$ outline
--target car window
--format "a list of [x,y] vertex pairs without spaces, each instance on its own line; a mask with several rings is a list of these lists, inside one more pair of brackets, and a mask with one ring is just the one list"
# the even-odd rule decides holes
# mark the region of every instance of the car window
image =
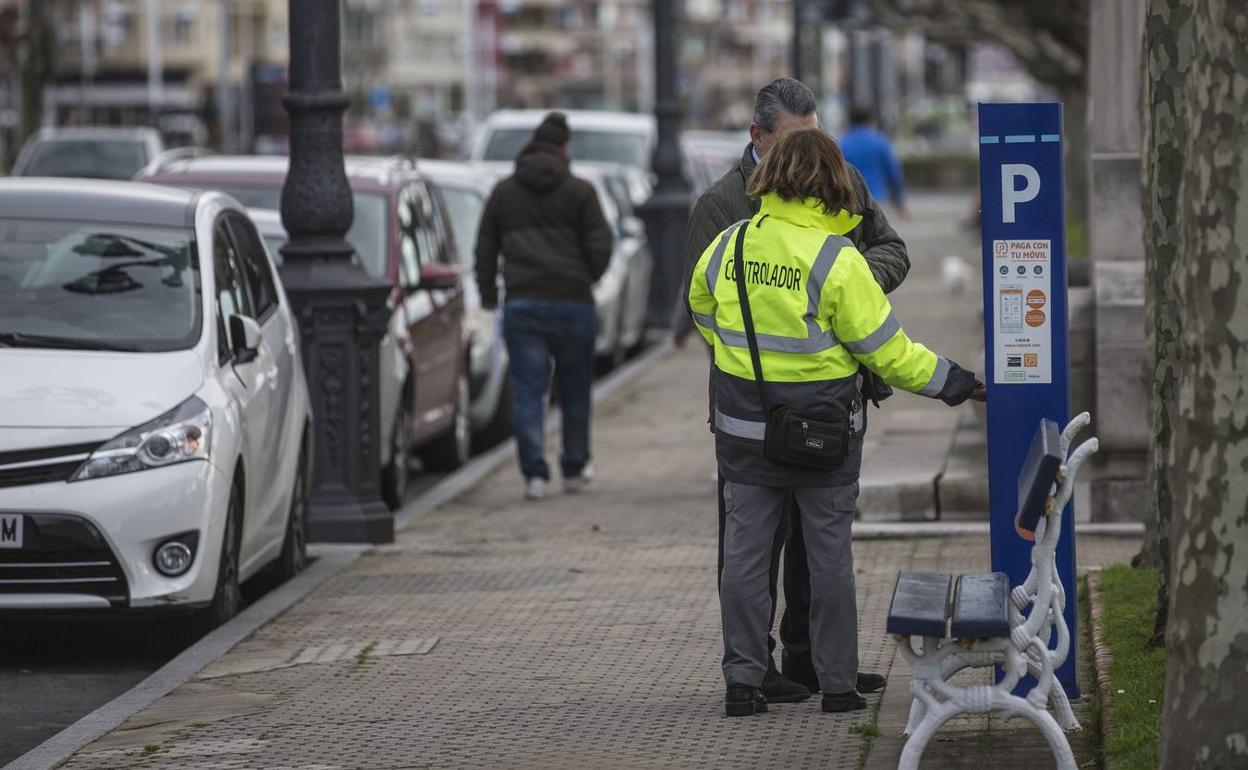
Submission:
[[144,227],[114,222],[94,222],[76,217],[70,212],[48,212],[48,218],[15,220],[0,217],[0,332],[20,335],[28,347],[63,347],[68,345],[153,352],[187,349],[198,341],[202,327],[200,265],[192,228]]
[[[573,160],[609,162],[645,169],[649,167],[647,134],[622,131],[578,130],[574,128],[571,133],[571,156]],[[502,128],[491,131],[484,153],[484,161],[512,161],[532,138],[534,127],[524,128]]]
[[473,252],[484,202],[480,194],[472,189],[449,186],[443,186],[441,190],[452,223],[461,265],[471,267],[474,262]]
[[407,287],[418,285],[420,268],[426,263],[427,258],[425,241],[421,234],[421,208],[418,192],[415,185],[408,185],[401,191],[398,211],[400,235],[401,283]]
[[255,309],[257,319],[261,320],[266,319],[277,306],[278,298],[269,260],[252,224],[239,216],[228,216],[227,221],[237,247],[246,284]]
[[[355,248],[358,262],[371,277],[385,279],[389,276],[388,256],[389,200],[385,194],[353,192],[352,197],[354,215],[350,228],[346,234],[346,240]],[[279,210],[280,206],[281,187],[255,186],[186,180],[171,175],[161,179],[159,183],[199,189],[212,189],[224,192],[232,196],[247,208]]]
[[31,158],[21,173],[26,176],[79,177],[124,180],[130,179],[148,163],[146,144],[140,141],[62,140],[43,141],[35,147]]
[[444,265],[455,266],[457,257],[453,244],[454,238],[448,230],[446,209],[435,189],[426,184],[421,184],[430,206],[429,226],[436,261]]
[[213,230],[213,265],[217,298],[218,351],[220,360],[224,361],[232,355],[233,345],[229,335],[228,318],[234,314],[255,317],[246,287],[246,282],[236,249],[225,222],[220,220]]

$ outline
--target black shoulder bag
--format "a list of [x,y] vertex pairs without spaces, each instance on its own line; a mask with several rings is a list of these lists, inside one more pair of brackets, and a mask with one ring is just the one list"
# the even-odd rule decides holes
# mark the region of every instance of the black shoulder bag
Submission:
[[843,418],[829,420],[807,417],[791,407],[780,404],[769,406],[766,396],[760,355],[746,287],[743,250],[744,238],[749,222],[739,228],[735,242],[734,267],[739,300],[760,403],[765,413],[764,456],[770,462],[797,469],[832,471],[838,469],[847,458],[850,436],[850,421],[848,412],[838,405],[833,408],[844,414]]

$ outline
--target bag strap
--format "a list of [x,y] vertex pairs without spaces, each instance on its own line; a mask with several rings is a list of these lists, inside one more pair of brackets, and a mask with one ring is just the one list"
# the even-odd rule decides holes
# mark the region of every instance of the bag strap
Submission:
[[744,323],[747,340],[760,402],[765,414],[769,411],[765,394],[761,360],[746,287],[743,251],[744,238],[750,223],[748,220],[739,227],[735,241],[734,258],[734,268],[739,301]]

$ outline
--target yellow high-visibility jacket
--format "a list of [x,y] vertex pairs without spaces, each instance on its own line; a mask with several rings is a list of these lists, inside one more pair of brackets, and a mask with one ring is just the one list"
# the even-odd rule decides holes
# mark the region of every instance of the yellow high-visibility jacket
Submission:
[[[716,446],[722,475],[735,482],[779,486],[823,486],[855,483],[860,467],[863,411],[858,370],[860,361],[894,387],[934,398],[940,393],[950,372],[950,362],[907,337],[863,257],[845,235],[857,225],[861,217],[843,211],[828,215],[819,200],[789,201],[773,193],[764,195],[757,216],[732,226],[715,238],[694,267],[688,298],[696,326],[714,350]],[[768,463],[762,456],[764,414],[758,396],[738,294],[733,257],[738,227],[747,227],[743,249],[745,282],[758,343],[768,404],[785,404],[813,417],[830,420],[853,414],[857,429],[846,464],[833,473],[797,470]]]

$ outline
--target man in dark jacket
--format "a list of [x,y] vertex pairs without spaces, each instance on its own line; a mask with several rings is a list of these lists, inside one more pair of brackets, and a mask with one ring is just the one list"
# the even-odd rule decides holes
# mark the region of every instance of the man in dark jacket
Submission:
[[563,449],[560,460],[565,492],[578,492],[589,479],[591,386],[597,325],[592,288],[606,270],[613,249],[613,237],[592,185],[570,174],[568,146],[571,137],[565,114],[554,112],[546,116],[516,160],[515,173],[495,186],[482,215],[476,246],[476,276],[483,306],[490,310],[498,305],[498,255],[505,254],[503,277],[506,299],[503,315],[504,338],[508,349],[513,403],[513,427],[528,499],[542,498],[551,475],[543,454],[544,410],[553,358],[563,417]]
[[[747,181],[762,157],[780,135],[792,129],[818,127],[817,104],[813,91],[799,81],[782,77],[761,89],[756,98],[750,145],[745,148],[741,162],[712,185],[697,199],[688,221],[686,257],[691,270],[714,237],[733,224],[758,213],[760,202],[746,195]],[[790,702],[804,700],[820,688],[811,662],[809,628],[809,576],[800,513],[792,500],[773,547],[770,586],[774,618],[781,548],[786,548],[784,583],[786,606],[779,633],[784,644],[783,674],[772,665],[761,687],[769,702]],[[861,209],[862,222],[847,234],[867,262],[872,274],[886,293],[893,291],[906,277],[910,264],[906,245],[887,220],[860,173],[851,167]],[[871,692],[884,687],[884,677],[876,674],[859,674],[857,685],[861,692]],[[722,478],[719,493],[719,569],[722,573],[725,508]],[[866,371],[864,393],[867,397],[884,398],[887,386],[875,381]],[[678,345],[693,327],[689,316],[685,311],[674,329]],[[769,635],[769,648],[774,652],[776,639]]]

